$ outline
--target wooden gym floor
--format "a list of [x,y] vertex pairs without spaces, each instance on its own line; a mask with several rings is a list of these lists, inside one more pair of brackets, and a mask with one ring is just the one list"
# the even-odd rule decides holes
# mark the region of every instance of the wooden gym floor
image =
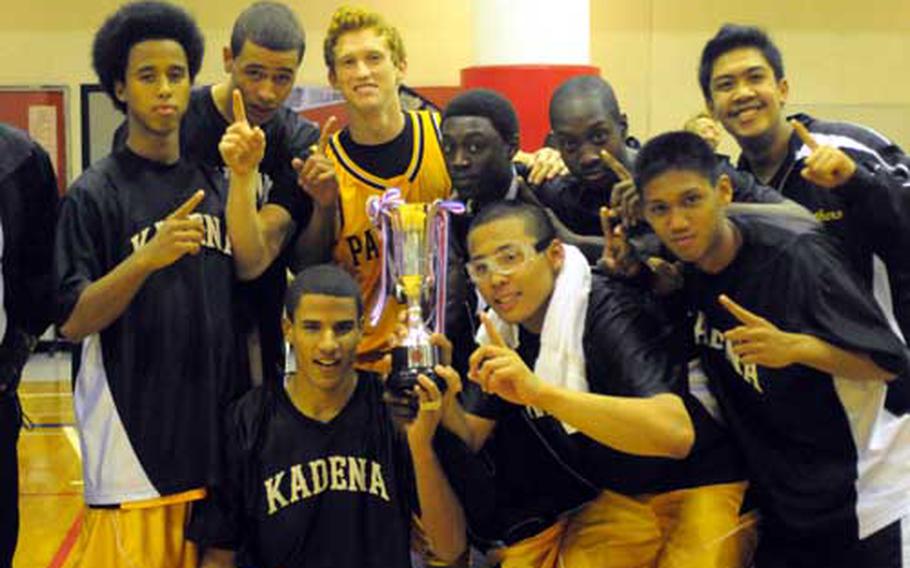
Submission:
[[82,482],[78,436],[74,427],[70,374],[70,359],[67,353],[51,355],[41,354],[33,356],[23,373],[23,379],[19,392],[24,411],[32,426],[22,428],[18,445],[20,481],[20,530],[18,544],[13,568],[62,568],[66,565],[81,522],[82,500]]

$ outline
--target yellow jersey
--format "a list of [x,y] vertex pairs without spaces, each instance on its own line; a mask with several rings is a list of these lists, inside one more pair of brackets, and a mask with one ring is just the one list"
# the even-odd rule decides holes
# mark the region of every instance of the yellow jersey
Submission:
[[[366,212],[367,200],[373,196],[381,196],[386,189],[398,188],[404,201],[414,203],[431,202],[437,199],[447,199],[451,191],[451,182],[446,168],[441,146],[438,114],[427,111],[407,111],[410,118],[405,124],[412,129],[411,159],[403,174],[390,178],[381,178],[363,169],[346,153],[339,140],[339,132],[331,137],[328,147],[328,155],[333,160],[338,181],[341,207],[341,227],[332,253],[333,261],[349,271],[355,278],[359,285],[367,314],[378,299],[380,280],[382,242],[380,233],[372,224]],[[389,298],[379,323],[373,327],[367,319],[363,337],[358,347],[359,368],[377,369],[375,363],[391,346],[390,341],[402,306],[393,298]]]

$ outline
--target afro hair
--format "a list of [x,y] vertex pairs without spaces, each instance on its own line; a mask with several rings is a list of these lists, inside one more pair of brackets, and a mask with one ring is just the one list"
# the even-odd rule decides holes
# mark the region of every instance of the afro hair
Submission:
[[92,50],[93,67],[104,90],[118,109],[125,112],[127,106],[116,97],[115,83],[124,81],[129,52],[135,44],[148,40],[172,39],[182,46],[186,55],[190,80],[194,79],[200,68],[204,52],[204,38],[194,19],[183,9],[172,4],[158,1],[140,1],[125,4],[107,18],[95,35]]

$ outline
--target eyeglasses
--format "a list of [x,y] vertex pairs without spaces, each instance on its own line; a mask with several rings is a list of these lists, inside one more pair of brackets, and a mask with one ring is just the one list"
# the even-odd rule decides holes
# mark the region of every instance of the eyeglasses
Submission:
[[524,267],[532,258],[547,248],[552,241],[552,237],[547,237],[533,244],[527,243],[519,243],[509,244],[499,249],[491,255],[477,260],[473,260],[466,263],[466,268],[471,281],[477,284],[488,280],[494,273],[502,275],[509,275]]

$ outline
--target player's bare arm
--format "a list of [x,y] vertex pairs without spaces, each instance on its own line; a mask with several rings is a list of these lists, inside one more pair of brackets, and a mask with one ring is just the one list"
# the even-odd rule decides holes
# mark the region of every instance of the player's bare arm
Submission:
[[855,380],[891,381],[896,375],[879,367],[867,355],[842,349],[811,335],[785,332],[767,320],[745,309],[727,296],[721,295],[718,301],[742,324],[724,333],[725,338],[731,342],[734,353],[739,356],[744,364],[754,364],[771,368],[780,368],[795,364],[801,364],[832,375]]
[[471,357],[469,378],[481,385],[483,389],[515,404],[535,407],[576,428],[592,438],[616,450],[635,455],[676,458],[680,459],[687,456],[694,442],[694,428],[683,401],[675,394],[661,394],[646,398],[621,397],[577,392],[551,385],[534,374],[515,351],[507,347],[487,317],[483,314],[482,319],[492,342],[476,350]]
[[280,253],[286,241],[292,223],[290,214],[280,207],[266,204],[259,212],[256,207],[256,194],[259,181],[258,168],[265,151],[265,135],[259,127],[252,127],[247,120],[243,99],[238,89],[232,95],[234,121],[225,132],[219,145],[219,150],[226,165],[230,170],[230,185],[226,210],[227,227],[234,251],[235,263],[240,280],[251,280],[262,274]]
[[326,148],[337,120],[332,115],[322,127],[318,144],[311,148],[310,156],[304,161],[296,157],[291,164],[298,175],[298,184],[313,200],[313,212],[309,221],[294,244],[294,270],[300,270],[311,265],[328,261],[340,227],[338,195],[338,185],[333,163],[326,153]]
[[[451,487],[433,448],[432,440],[443,413],[443,404],[450,404],[454,397],[454,393],[444,397],[434,381],[423,375],[419,375],[415,391],[418,403],[418,411],[415,419],[404,426],[412,459],[421,514],[420,519],[434,555],[443,562],[452,563],[463,555],[467,547],[465,515],[460,503]],[[457,374],[449,367],[437,366],[436,371],[447,382],[447,391],[456,389],[460,383]]]
[[430,338],[431,344],[440,348],[442,365],[438,365],[434,370],[446,381],[447,389],[443,397],[441,425],[457,436],[475,453],[481,449],[495,428],[495,421],[468,413],[460,403],[457,396],[462,390],[462,381],[460,375],[450,366],[453,348],[451,342],[443,334],[435,333]]
[[204,192],[199,190],[163,220],[152,239],[120,263],[106,275],[89,285],[82,291],[72,312],[60,329],[63,336],[72,341],[78,341],[107,327],[125,311],[147,278],[156,271],[171,265],[187,254],[196,254],[200,251],[204,235],[203,222],[200,217],[190,217],[191,212],[204,200]]

